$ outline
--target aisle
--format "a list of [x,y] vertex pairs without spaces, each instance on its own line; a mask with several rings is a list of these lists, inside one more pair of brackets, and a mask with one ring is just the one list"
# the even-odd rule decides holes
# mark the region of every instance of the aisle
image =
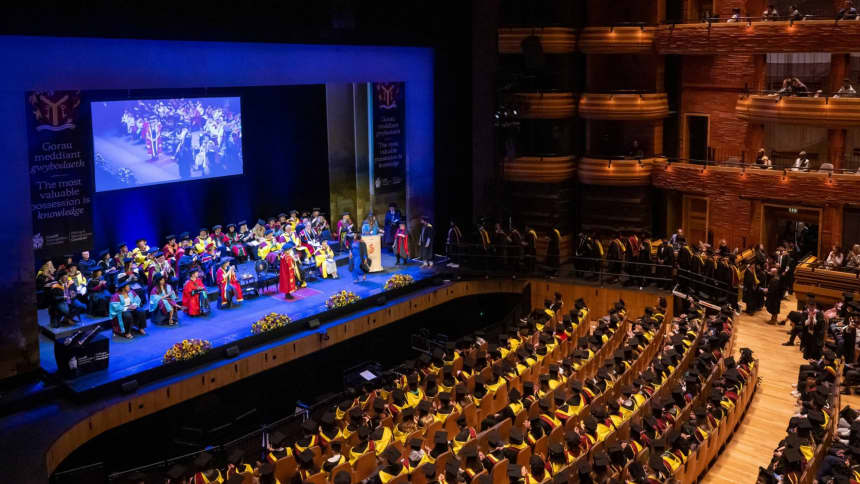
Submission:
[[[781,346],[787,339],[787,326],[767,325],[770,315],[763,310],[752,316],[742,314],[736,327],[737,335],[735,346],[735,355],[739,355],[739,349],[746,347],[751,349],[760,362],[759,374],[761,382],[745,416],[732,438],[713,466],[704,477],[703,482],[707,484],[720,484],[755,483],[759,467],[767,465],[777,444],[784,437],[790,416],[796,412],[795,399],[790,393],[793,389],[792,384],[796,382],[799,367],[804,361],[797,345],[793,347]],[[796,307],[796,300],[792,295],[782,303],[781,318]]]

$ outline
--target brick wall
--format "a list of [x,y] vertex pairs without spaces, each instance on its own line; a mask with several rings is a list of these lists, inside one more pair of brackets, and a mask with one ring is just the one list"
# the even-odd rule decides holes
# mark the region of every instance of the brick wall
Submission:
[[659,188],[676,190],[684,193],[707,197],[709,201],[709,228],[715,242],[725,238],[730,246],[747,247],[760,242],[761,224],[761,207],[763,203],[805,206],[823,209],[820,232],[822,252],[832,244],[841,245],[843,205],[860,201],[860,176],[835,176],[829,184],[825,176],[809,174],[791,174],[783,181],[780,172],[750,169],[744,175],[738,169],[709,168],[702,174],[701,167],[693,165],[674,165],[667,170],[657,166],[652,175],[652,183]]
[[685,113],[709,115],[709,146],[726,151],[743,151],[747,134],[748,123],[738,118],[735,107],[738,96],[748,84],[753,84],[755,76],[754,56],[749,55],[729,54],[720,56],[687,56],[683,58],[682,74],[681,117],[679,126],[681,126],[679,152],[686,155],[686,129],[684,121]]

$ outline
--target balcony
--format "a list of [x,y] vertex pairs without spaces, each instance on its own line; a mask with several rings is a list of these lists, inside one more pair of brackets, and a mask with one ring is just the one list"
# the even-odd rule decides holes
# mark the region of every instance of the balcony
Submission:
[[561,119],[574,117],[576,114],[576,98],[572,92],[546,92],[544,93],[518,93],[514,95],[515,100],[520,106],[521,113],[520,114],[521,118],[530,119]]
[[581,51],[587,54],[649,54],[654,53],[654,42],[656,27],[622,26],[608,27],[586,27],[581,33],[578,46]]
[[739,97],[736,106],[736,112],[739,118],[752,122],[763,123],[779,123],[801,125],[811,125],[832,128],[843,128],[860,126],[860,98],[804,97],[785,97],[774,95],[749,95]]
[[562,27],[547,27],[541,28],[519,27],[511,28],[499,28],[498,33],[498,49],[500,54],[522,54],[521,44],[524,39],[532,35],[536,36],[540,39],[544,54],[569,54],[574,52],[576,48],[576,35],[574,29]]
[[[798,172],[778,170],[763,170],[750,165],[725,163],[714,166],[675,160],[669,163],[661,161],[655,164],[652,170],[652,183],[656,188],[675,190],[707,196],[724,197],[728,192],[734,197],[754,199],[784,200],[793,202],[814,200],[816,204],[840,204],[860,202],[860,174],[830,174],[826,172]],[[580,174],[584,164],[580,161]]]
[[559,183],[571,179],[576,171],[575,157],[571,155],[565,156],[526,156],[518,157],[511,161],[504,163],[504,176],[506,180],[518,182],[539,183]]
[[695,55],[741,52],[748,54],[765,54],[771,52],[831,52],[844,53],[851,52],[860,41],[860,22],[849,20],[836,21],[832,20],[774,21],[763,22],[756,18],[751,20],[732,23],[710,23],[672,24],[659,26],[656,31],[655,47],[659,54],[672,54]]
[[646,158],[637,160],[625,159],[613,159],[582,157],[579,162],[577,170],[579,182],[590,185],[617,186],[646,186],[651,184],[651,174],[655,163],[661,163],[664,159],[656,157]]
[[640,121],[657,120],[667,117],[669,113],[668,102],[666,93],[632,94],[605,94],[587,93],[582,95],[579,105],[579,113],[582,118],[598,120],[619,120]]

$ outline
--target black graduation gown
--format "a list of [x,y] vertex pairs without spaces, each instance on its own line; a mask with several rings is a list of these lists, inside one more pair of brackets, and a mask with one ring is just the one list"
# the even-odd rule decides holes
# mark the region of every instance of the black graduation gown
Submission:
[[758,296],[759,290],[758,284],[756,282],[756,276],[754,272],[756,270],[752,267],[748,267],[744,272],[743,287],[743,302],[745,303],[747,312],[752,313],[760,309],[760,301]]
[[766,308],[769,313],[773,315],[778,315],[780,309],[780,305],[782,297],[781,286],[781,280],[779,276],[771,277],[771,279],[768,284],[768,292],[766,298]]

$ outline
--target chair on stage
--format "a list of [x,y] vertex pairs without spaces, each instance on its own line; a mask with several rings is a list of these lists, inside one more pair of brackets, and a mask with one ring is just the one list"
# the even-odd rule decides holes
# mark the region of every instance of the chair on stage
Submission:
[[237,265],[236,266],[237,279],[242,290],[244,298],[246,298],[250,295],[259,296],[259,286],[254,262],[245,262]]
[[267,262],[261,259],[255,262],[255,269],[256,275],[257,287],[261,292],[264,287],[268,290],[273,285],[277,286],[279,279],[279,275],[269,272],[269,266]]

